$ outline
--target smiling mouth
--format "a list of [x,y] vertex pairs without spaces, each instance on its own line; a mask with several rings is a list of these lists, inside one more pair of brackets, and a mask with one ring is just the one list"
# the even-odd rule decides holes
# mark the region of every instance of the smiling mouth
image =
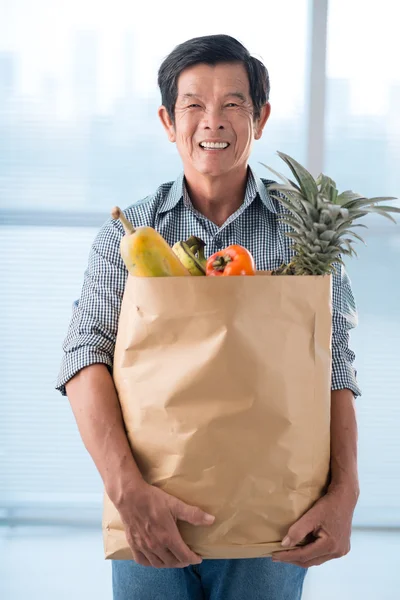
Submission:
[[219,142],[211,143],[201,142],[199,145],[202,150],[207,151],[219,151],[227,149],[230,145],[229,143],[225,142]]

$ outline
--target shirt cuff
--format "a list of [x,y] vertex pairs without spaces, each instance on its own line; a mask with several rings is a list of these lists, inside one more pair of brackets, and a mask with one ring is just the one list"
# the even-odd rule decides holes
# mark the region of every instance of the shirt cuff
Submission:
[[90,365],[98,363],[102,363],[107,365],[110,371],[110,374],[112,374],[113,361],[109,354],[94,348],[86,347],[82,347],[70,352],[66,353],[63,358],[55,389],[59,391],[64,396],[66,396],[65,384],[82,369]]
[[331,390],[350,389],[353,393],[355,398],[362,395],[362,392],[357,383],[357,372],[352,365],[342,361],[334,361],[332,364],[332,377]]

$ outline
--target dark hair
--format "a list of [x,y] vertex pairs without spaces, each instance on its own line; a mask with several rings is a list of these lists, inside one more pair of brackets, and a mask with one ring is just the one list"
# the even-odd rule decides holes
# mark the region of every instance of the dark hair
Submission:
[[212,65],[220,63],[233,63],[241,62],[245,66],[248,76],[251,97],[254,109],[254,119],[259,119],[261,112],[261,108],[268,102],[270,89],[269,75],[267,69],[261,61],[251,56],[247,49],[238,41],[229,35],[220,34],[193,38],[175,47],[173,51],[165,58],[158,71],[158,83],[161,93],[162,103],[166,108],[173,123],[175,122],[174,117],[175,104],[177,99],[178,79],[183,70],[200,63]]

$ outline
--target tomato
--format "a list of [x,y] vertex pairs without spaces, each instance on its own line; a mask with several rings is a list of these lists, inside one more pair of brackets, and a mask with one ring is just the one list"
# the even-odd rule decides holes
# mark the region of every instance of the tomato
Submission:
[[245,248],[239,245],[231,245],[224,249],[215,253],[208,258],[206,265],[206,276],[230,276],[255,275],[256,271],[254,259],[249,251]]

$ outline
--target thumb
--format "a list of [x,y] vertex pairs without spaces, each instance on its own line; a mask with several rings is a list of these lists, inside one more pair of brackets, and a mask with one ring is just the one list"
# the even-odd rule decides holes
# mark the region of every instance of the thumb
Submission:
[[185,503],[178,499],[176,499],[172,506],[171,511],[174,517],[178,520],[185,521],[193,525],[198,526],[210,525],[214,523],[215,517],[205,512],[198,507],[189,505]]
[[282,546],[287,547],[294,546],[301,542],[306,536],[314,531],[317,526],[317,518],[316,511],[311,509],[306,513],[297,521],[290,527],[286,536],[282,541]]

